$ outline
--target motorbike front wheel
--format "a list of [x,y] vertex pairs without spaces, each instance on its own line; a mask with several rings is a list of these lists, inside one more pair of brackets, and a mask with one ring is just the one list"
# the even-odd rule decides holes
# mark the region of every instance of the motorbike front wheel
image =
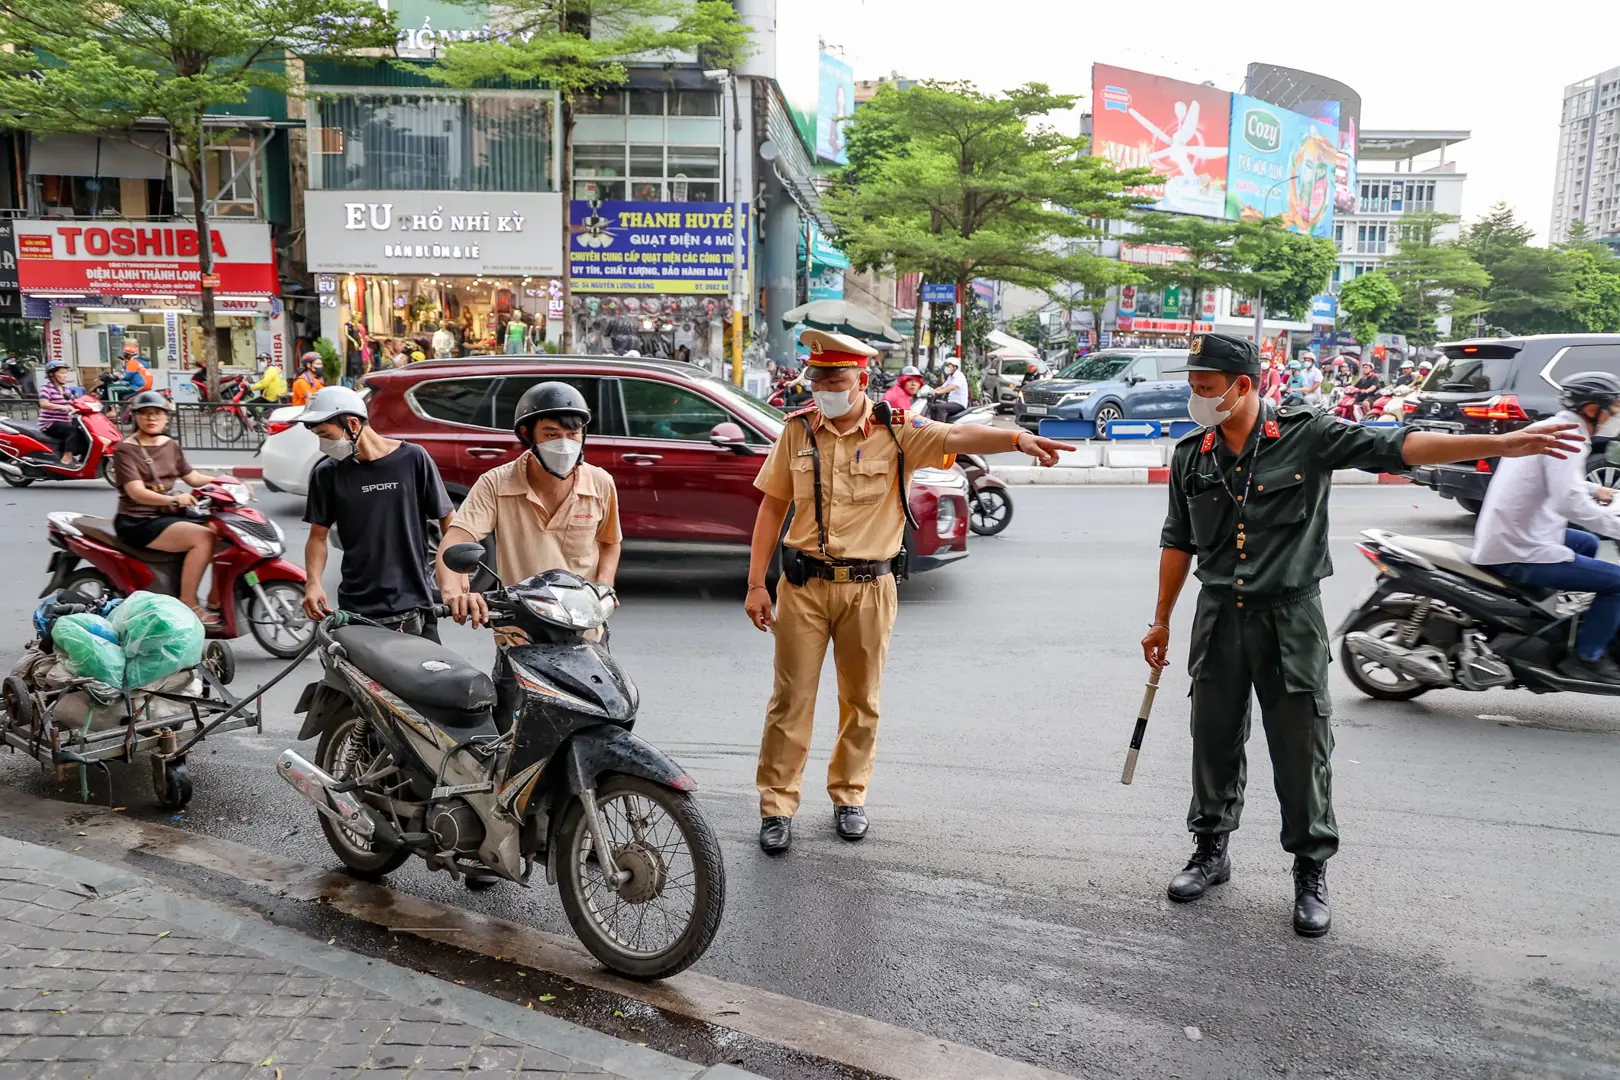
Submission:
[[245,420],[237,413],[222,408],[215,411],[211,419],[211,429],[216,438],[222,441],[232,443],[239,441],[247,434],[247,425]]
[[974,534],[986,536],[995,535],[1005,530],[1012,520],[1013,508],[1008,492],[999,488],[987,487],[971,493],[969,527]]
[[[1351,652],[1347,645],[1341,642],[1341,660],[1345,673],[1353,685],[1364,694],[1375,699],[1398,702],[1411,700],[1434,688],[1428,684],[1391,670],[1368,659],[1357,656]],[[1364,632],[1382,640],[1394,640],[1404,623],[1406,618],[1381,609],[1375,609],[1366,613],[1347,629],[1347,633]]]
[[616,864],[631,876],[618,886],[611,885],[599,864],[580,800],[571,801],[558,832],[559,893],[567,916],[579,939],[598,960],[615,973],[638,980],[664,979],[685,969],[702,957],[718,929],[724,908],[724,869],[718,841],[691,795],[640,778],[620,775],[606,780],[596,793],[597,804]]
[[279,659],[290,659],[298,654],[315,631],[315,626],[304,611],[302,605],[304,589],[295,582],[282,580],[261,583],[261,588],[269,607],[262,603],[257,593],[249,595],[247,605],[247,615],[250,633],[265,651]]

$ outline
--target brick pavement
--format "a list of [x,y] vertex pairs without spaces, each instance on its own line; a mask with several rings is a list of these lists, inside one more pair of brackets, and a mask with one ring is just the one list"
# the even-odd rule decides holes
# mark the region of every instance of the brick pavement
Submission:
[[432,1080],[467,1077],[533,1080],[588,1077],[594,1080],[717,1080],[749,1076],[725,1065],[706,1069],[449,984],[234,915],[206,902],[165,892],[123,871],[0,837],[0,1080],[141,1080],[386,1078]]

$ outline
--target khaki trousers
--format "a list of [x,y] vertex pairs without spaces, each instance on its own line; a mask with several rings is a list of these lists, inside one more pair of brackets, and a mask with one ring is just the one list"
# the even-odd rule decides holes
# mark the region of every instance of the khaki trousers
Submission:
[[873,769],[882,673],[897,608],[896,585],[892,574],[868,583],[835,583],[812,577],[803,587],[779,582],[775,628],[775,682],[766,717],[756,778],[762,817],[792,816],[799,805],[802,776],[808,757],[818,684],[829,639],[833,646],[839,698],[839,732],[828,770],[827,790],[835,805],[862,806]]

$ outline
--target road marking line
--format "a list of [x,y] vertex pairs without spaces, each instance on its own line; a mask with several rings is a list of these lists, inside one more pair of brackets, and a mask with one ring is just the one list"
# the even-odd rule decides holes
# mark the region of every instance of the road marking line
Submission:
[[900,1080],[1063,1080],[1063,1074],[901,1027],[757,988],[688,971],[660,984],[636,983],[609,974],[572,939],[410,895],[226,840],[127,817],[111,811],[11,792],[0,808],[0,833],[9,819],[47,827],[70,826],[89,835],[73,839],[100,856],[123,862],[130,852],[208,870],[290,899],[325,902],[337,911],[392,932],[406,933],[548,972],[586,986],[627,997],[711,1025],[735,1030],[766,1042]]

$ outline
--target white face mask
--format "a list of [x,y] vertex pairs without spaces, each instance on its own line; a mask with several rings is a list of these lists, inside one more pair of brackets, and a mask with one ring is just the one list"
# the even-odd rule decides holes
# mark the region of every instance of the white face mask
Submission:
[[[1219,398],[1210,398],[1194,393],[1190,396],[1188,405],[1189,415],[1194,422],[1205,428],[1217,427],[1230,417],[1235,408],[1236,402],[1231,406],[1222,408],[1222,403],[1228,395],[1223,395]],[[1230,394],[1238,388],[1234,382],[1233,388],[1226,393]]]
[[849,413],[855,404],[850,391],[812,391],[813,397],[820,414],[830,419],[837,419]]
[[355,453],[355,446],[353,441],[349,439],[330,439],[320,438],[319,443],[320,451],[332,460],[341,462],[353,457]]
[[573,472],[581,456],[583,445],[581,441],[559,438],[535,445],[533,450],[536,457],[547,472],[559,478],[565,478]]

